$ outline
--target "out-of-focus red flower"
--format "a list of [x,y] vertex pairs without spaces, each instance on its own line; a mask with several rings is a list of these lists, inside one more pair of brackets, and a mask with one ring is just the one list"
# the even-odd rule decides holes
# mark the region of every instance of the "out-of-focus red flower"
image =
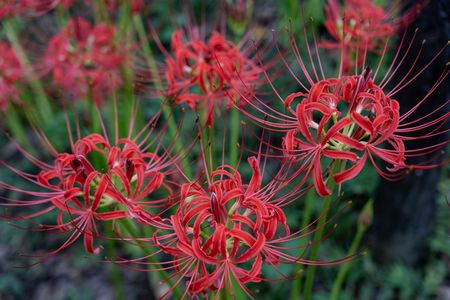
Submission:
[[167,55],[165,77],[167,81],[167,95],[177,103],[185,103],[194,109],[205,110],[207,114],[206,124],[210,125],[213,121],[214,115],[214,108],[220,106],[229,108],[235,103],[243,105],[240,99],[243,94],[249,96],[253,93],[252,88],[260,83],[261,68],[252,60],[248,58],[240,49],[218,32],[213,32],[207,41],[192,34],[186,37],[183,31],[179,30],[172,35],[171,48],[173,56]]
[[[0,20],[12,16],[39,16],[52,10],[60,4],[63,8],[68,8],[78,2],[75,0],[2,0],[0,7]],[[144,0],[104,0],[104,3],[109,10],[115,10],[119,8],[122,3],[129,3],[131,11],[134,13],[140,13],[144,7]],[[95,0],[79,0],[78,3],[82,3],[83,1],[88,5],[95,5]]]
[[19,61],[15,54],[14,50],[5,43],[0,43],[0,111],[6,111],[11,101],[18,102],[19,100],[19,91],[14,84],[24,81],[24,75]]
[[122,85],[122,81],[120,72],[120,68],[126,60],[126,55],[120,45],[115,45],[114,40],[115,29],[112,25],[100,24],[93,26],[87,21],[81,18],[77,18],[69,21],[67,25],[55,36],[50,41],[46,53],[43,59],[44,68],[52,75],[55,83],[63,94],[68,94],[77,99],[82,99],[88,97],[92,97],[97,104],[102,104],[104,98],[110,93]]
[[372,0],[345,0],[342,6],[338,3],[338,0],[328,0],[326,8],[326,17],[325,26],[334,41],[321,41],[320,45],[325,48],[336,49],[343,51],[343,67],[346,73],[355,65],[355,60],[358,59],[358,65],[361,66],[364,59],[364,50],[377,53],[381,53],[385,40],[397,33],[399,29],[403,28],[412,21],[416,12],[412,9],[403,14],[402,16],[396,17],[392,11],[390,12],[374,4]]
[[66,8],[72,5],[73,0],[2,0],[0,7],[0,19],[12,16],[37,16],[47,12],[53,9],[59,4]]
[[370,0],[345,0],[342,8],[336,0],[328,0],[326,8],[326,14],[327,18],[325,22],[325,26],[330,34],[335,40],[334,42],[323,42],[323,46],[340,47],[340,43],[344,43],[351,48],[356,48],[363,49],[366,47],[372,51],[381,44],[382,45],[386,37],[392,36],[395,32],[395,25],[389,14],[385,12],[383,8],[376,5]]

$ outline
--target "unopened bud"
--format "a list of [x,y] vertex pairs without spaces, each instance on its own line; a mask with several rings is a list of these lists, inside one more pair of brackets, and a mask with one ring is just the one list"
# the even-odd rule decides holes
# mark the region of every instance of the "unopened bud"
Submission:
[[226,0],[225,4],[225,8],[228,19],[228,25],[237,36],[242,35],[246,28],[251,17],[253,13],[253,0]]
[[372,223],[373,217],[373,201],[372,199],[368,201],[363,208],[363,209],[359,216],[358,225],[364,227],[362,228],[366,228]]

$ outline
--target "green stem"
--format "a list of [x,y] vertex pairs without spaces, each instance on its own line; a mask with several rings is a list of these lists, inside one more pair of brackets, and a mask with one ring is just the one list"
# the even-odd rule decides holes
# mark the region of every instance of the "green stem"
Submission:
[[[350,268],[351,262],[347,262],[347,263],[341,265],[336,279],[333,285],[332,291],[331,293],[330,300],[338,300],[339,294],[342,287],[342,285],[347,274]],[[354,255],[357,249],[358,248],[362,238],[365,231],[365,227],[363,226],[358,226],[358,228],[355,236],[352,242],[350,249],[348,253],[349,256]]]
[[[115,288],[116,292],[116,299],[119,300],[124,300],[126,299],[125,294],[121,273],[118,267],[114,264],[112,264],[111,269],[111,278]],[[105,244],[106,248],[110,253],[114,253],[115,247],[115,242],[114,240],[110,240]],[[110,221],[111,224],[106,225],[108,226],[107,230],[110,235],[113,235],[112,224]]]
[[14,138],[19,144],[22,147],[31,153],[33,153],[34,149],[29,141],[29,139],[24,128],[20,119],[16,112],[14,107],[10,107],[6,113],[4,115],[8,126],[11,131],[12,135]]
[[[316,193],[314,189],[310,189],[306,195],[304,211],[303,210],[301,228],[305,228],[310,222],[312,215],[314,205],[313,205],[316,199],[315,194]],[[296,300],[300,298],[301,288],[302,276],[293,281],[293,287],[291,293],[290,300]],[[298,274],[302,268],[302,265],[298,264],[295,268],[295,274]],[[305,242],[303,238],[300,242],[302,247]]]
[[231,109],[231,116],[230,125],[231,129],[230,136],[230,145],[229,143],[230,150],[229,148],[230,154],[230,165],[234,167],[235,167],[238,161],[238,148],[239,140],[240,118],[239,111],[237,108],[233,107]]
[[64,8],[60,3],[56,8],[56,14],[58,18],[58,24],[60,28],[64,27],[67,23],[67,21],[69,18],[70,17],[68,9]]
[[[324,196],[322,207],[323,216],[318,220],[317,228],[318,228],[314,235],[314,241],[312,245],[310,258],[309,259],[313,261],[317,260],[322,237],[324,232],[324,226],[327,220],[327,211],[328,211],[333,197],[333,193],[336,186],[336,184],[333,178],[332,174],[337,173],[340,168],[339,161],[335,161],[331,167],[331,173],[328,179],[328,187],[331,192],[331,194],[325,197]],[[316,267],[311,265],[307,267],[304,289],[304,300],[312,300],[313,286]]]
[[[139,125],[143,124],[142,118],[142,114],[138,111],[134,113],[133,105],[134,93],[131,79],[132,75],[126,66],[122,66],[122,77],[124,81],[123,92],[123,97],[120,99],[118,99],[120,109],[118,113],[120,117],[119,120],[119,137],[127,137],[132,118],[136,118],[135,121],[139,120]],[[114,93],[118,93],[115,90]],[[121,102],[124,105],[120,105]]]
[[[373,199],[370,199],[365,205],[359,217],[357,231],[353,240],[347,256],[348,257],[354,256],[359,246],[364,233],[372,221],[373,215]],[[336,279],[333,286],[330,298],[332,300],[338,300],[341,289],[343,285],[345,279],[350,268],[351,262],[341,265]]]
[[99,133],[101,129],[101,121],[98,114],[97,110],[101,109],[97,107],[97,102],[96,104],[94,100],[91,86],[88,86],[88,92],[87,96],[85,100],[86,108],[86,113],[87,113],[89,117],[89,121],[90,129],[91,133]]
[[[154,79],[154,83],[159,93],[164,90],[163,89],[160,79],[157,66],[155,61],[153,55],[141,16],[138,14],[133,14],[133,20],[134,24],[138,37],[141,42],[142,51],[144,52],[146,61],[149,67],[151,74]],[[167,126],[170,136],[175,139],[175,150],[183,155],[185,150],[182,142],[179,136],[178,132],[178,128],[175,122],[174,117],[172,111],[171,105],[161,97],[162,111],[164,116],[168,123]],[[185,173],[188,177],[192,178],[192,174],[190,168],[184,167]]]
[[220,290],[219,294],[220,292],[220,294],[218,299],[221,300],[228,300],[229,298],[229,296],[227,290],[228,289],[222,288],[222,290]]
[[98,15],[95,16],[96,20],[96,23],[101,23],[101,21],[105,22],[106,23],[110,23],[110,21],[108,17],[108,11],[106,6],[104,2],[104,0],[96,0],[95,3],[96,6],[98,10]]
[[[85,104],[86,114],[89,119],[89,128],[90,134],[97,133],[101,133],[101,121],[98,114],[96,104],[93,99],[92,94],[90,86],[88,94],[85,100]],[[102,170],[106,167],[104,159],[104,155],[95,151],[89,152],[89,159],[93,165],[96,170]]]
[[[181,299],[183,295],[183,292],[181,291],[179,286],[174,284],[170,278],[170,276],[166,271],[162,270],[162,266],[158,263],[157,258],[154,256],[152,251],[146,247],[142,245],[141,248],[145,255],[149,255],[149,256],[148,260],[153,263],[152,264],[155,268],[159,269],[158,272],[163,281],[164,281],[171,287],[173,287],[173,296],[177,299]],[[138,237],[138,235],[132,224],[130,224],[130,220],[128,219],[125,219],[121,220],[120,224],[124,226],[125,230],[129,233],[131,237],[136,238]]]
[[205,107],[204,109],[200,109],[200,116],[199,116],[201,124],[201,134],[202,138],[201,142],[202,142],[205,155],[205,165],[210,175],[214,171],[215,151],[214,129],[213,125],[207,126],[206,121],[208,117],[208,109]]
[[3,20],[3,28],[6,35],[21,65],[23,71],[35,96],[36,101],[35,102],[42,120],[46,120],[50,119],[53,115],[52,108],[43,88],[42,84],[35,73],[25,52],[20,42],[11,20]]

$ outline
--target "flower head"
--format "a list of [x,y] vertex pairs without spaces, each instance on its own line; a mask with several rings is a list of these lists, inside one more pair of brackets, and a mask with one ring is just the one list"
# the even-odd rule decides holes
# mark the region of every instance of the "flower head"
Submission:
[[93,26],[87,21],[81,18],[77,18],[69,21],[67,25],[55,36],[51,40],[43,60],[45,69],[52,74],[55,84],[66,93],[68,93],[76,99],[82,99],[91,96],[97,104],[101,104],[104,96],[121,86],[122,82],[120,74],[120,67],[126,60],[125,52],[122,51],[119,45],[115,46],[114,39],[115,30],[113,26],[105,24],[101,24]]
[[19,16],[35,16],[40,15],[54,8],[59,4],[66,8],[72,4],[73,0],[3,0],[0,9],[0,20],[11,16],[21,15]]
[[355,64],[355,60],[359,60],[356,62],[360,67],[364,59],[362,54],[357,52],[367,51],[379,54],[382,50],[386,39],[393,36],[401,29],[411,22],[415,15],[415,11],[411,9],[398,18],[395,17],[393,12],[376,5],[372,0],[345,0],[343,6],[339,5],[338,0],[328,0],[326,8],[326,17],[325,26],[334,41],[321,41],[320,45],[325,48],[335,49],[338,48],[343,52],[343,59],[344,69],[347,73]]
[[[321,262],[307,261],[296,253],[300,249],[309,247],[286,247],[286,242],[302,238],[312,233],[306,228],[291,233],[283,207],[303,194],[304,190],[300,189],[281,192],[290,180],[282,176],[286,174],[283,169],[269,182],[263,185],[263,173],[260,168],[259,158],[249,157],[248,162],[253,172],[250,179],[246,182],[237,170],[228,165],[221,165],[206,178],[207,185],[200,184],[201,179],[185,184],[181,187],[179,205],[175,214],[171,216],[172,230],[160,230],[153,236],[153,243],[160,251],[173,256],[172,265],[165,267],[174,269],[181,277],[185,279],[187,287],[185,292],[193,295],[214,291],[218,292],[224,289],[233,294],[235,288],[234,281],[251,297],[246,283],[263,281],[262,266],[267,265],[277,270],[280,264],[316,264]],[[331,264],[337,262],[326,262]]]
[[[67,240],[57,249],[45,255],[43,260],[71,245],[82,237],[87,252],[97,254],[101,249],[94,247],[94,239],[102,237],[103,222],[114,221],[126,218],[147,226],[165,229],[172,228],[158,215],[172,206],[171,200],[172,190],[167,182],[167,177],[173,172],[176,161],[158,142],[158,136],[151,143],[149,139],[153,132],[149,124],[133,138],[129,137],[119,139],[117,131],[115,141],[111,142],[107,134],[90,134],[73,142],[70,134],[71,151],[58,153],[48,142],[47,137],[40,132],[39,138],[54,156],[53,162],[49,163],[42,162],[18,146],[19,150],[41,171],[36,175],[23,172],[2,161],[0,163],[23,180],[34,186],[34,188],[26,189],[7,183],[4,178],[0,182],[0,186],[7,190],[20,192],[28,198],[23,200],[4,198],[0,205],[12,208],[19,207],[31,207],[36,211],[31,214],[4,218],[12,220],[32,220],[42,215],[47,215],[56,212],[55,224],[39,224],[40,230],[69,234]],[[151,122],[158,121],[156,116]],[[152,147],[152,152],[147,148]]]
[[24,81],[24,75],[20,63],[13,49],[5,43],[0,43],[0,111],[6,111],[11,101],[18,102],[19,100],[19,91],[14,84]]
[[[285,105],[290,107],[292,100],[296,102],[297,127],[287,132],[283,142],[283,146],[288,155],[310,157],[314,171],[314,179],[317,191],[321,196],[329,193],[323,182],[321,166],[323,158],[347,161],[350,167],[333,176],[339,184],[356,176],[361,170],[368,155],[375,155],[381,157],[392,166],[391,172],[405,167],[405,147],[402,139],[393,135],[398,127],[400,118],[399,103],[383,93],[382,89],[372,81],[370,68],[366,68],[361,75],[347,76],[322,80],[312,85],[308,93],[293,93],[286,98]],[[393,149],[388,151],[383,149],[382,143],[387,141]]]
[[[305,180],[312,174],[317,193],[322,196],[330,194],[324,178],[327,173],[322,167],[341,160],[341,169],[332,175],[338,185],[353,178],[360,173],[366,161],[370,160],[381,176],[390,179],[397,179],[410,168],[430,168],[437,165],[426,161],[420,165],[415,165],[412,161],[415,157],[432,153],[439,156],[440,151],[448,142],[447,140],[433,145],[408,149],[407,142],[413,140],[424,140],[439,135],[445,135],[446,130],[441,129],[448,121],[448,113],[442,113],[444,105],[423,116],[417,116],[416,112],[419,106],[423,105],[440,84],[445,80],[449,71],[446,67],[429,92],[419,98],[416,105],[407,112],[401,112],[399,102],[395,100],[395,95],[417,79],[441,54],[447,46],[443,47],[425,66],[420,67],[416,73],[413,72],[423,47],[423,42],[412,65],[403,76],[399,76],[398,72],[406,57],[410,55],[415,35],[410,43],[405,46],[406,50],[401,56],[400,51],[404,45],[404,36],[393,61],[382,81],[376,79],[384,58],[383,54],[374,73],[370,68],[363,69],[359,74],[345,75],[342,67],[337,77],[325,77],[319,55],[316,63],[313,59],[312,52],[308,47],[309,58],[312,65],[312,72],[308,71],[301,55],[296,48],[293,49],[306,81],[302,82],[286,62],[287,68],[299,83],[301,91],[282,97],[279,92],[275,91],[287,110],[283,112],[275,110],[256,97],[248,101],[258,112],[252,113],[249,109],[241,111],[267,129],[285,132],[282,145],[273,148],[282,151],[282,156],[297,162],[299,167],[298,174],[304,173]],[[379,167],[375,160],[376,156],[388,164],[386,169]],[[314,67],[317,62],[320,68]],[[262,112],[264,117],[258,115]]]
[[258,85],[261,70],[254,61],[247,57],[244,52],[218,32],[213,32],[207,40],[192,34],[186,37],[183,31],[179,30],[172,35],[171,48],[173,56],[166,56],[166,66],[165,77],[167,81],[167,94],[177,103],[185,103],[194,109],[206,110],[207,114],[206,124],[210,125],[213,119],[215,106],[229,108],[235,103],[242,105],[239,94],[251,95],[253,86]]

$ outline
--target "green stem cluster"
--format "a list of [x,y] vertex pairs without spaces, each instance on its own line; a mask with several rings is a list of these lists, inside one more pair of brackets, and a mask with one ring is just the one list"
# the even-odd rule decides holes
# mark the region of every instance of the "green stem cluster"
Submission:
[[[322,207],[323,216],[318,220],[317,226],[317,230],[314,235],[314,240],[311,247],[311,251],[309,259],[313,261],[317,260],[321,242],[324,233],[325,225],[327,221],[327,213],[330,207],[331,203],[333,199],[334,193],[336,187],[336,183],[332,175],[338,172],[340,168],[339,161],[334,161],[331,167],[331,172],[328,178],[328,187],[331,192],[328,196],[324,197]],[[304,300],[312,300],[313,288],[316,266],[311,265],[307,267],[304,289]]]
[[[147,36],[142,18],[139,14],[133,14],[133,21],[138,37],[141,42],[141,46],[143,51],[145,55],[146,63],[147,63],[154,81],[154,83],[158,92],[161,92],[163,89],[159,75],[157,66]],[[179,137],[179,131],[174,118],[172,109],[171,104],[162,97],[161,96],[162,111],[167,123],[167,127],[170,135],[174,140],[175,145],[175,150],[183,156],[185,152],[182,141]],[[184,170],[186,175],[191,178],[192,174],[189,167],[185,166]]]

